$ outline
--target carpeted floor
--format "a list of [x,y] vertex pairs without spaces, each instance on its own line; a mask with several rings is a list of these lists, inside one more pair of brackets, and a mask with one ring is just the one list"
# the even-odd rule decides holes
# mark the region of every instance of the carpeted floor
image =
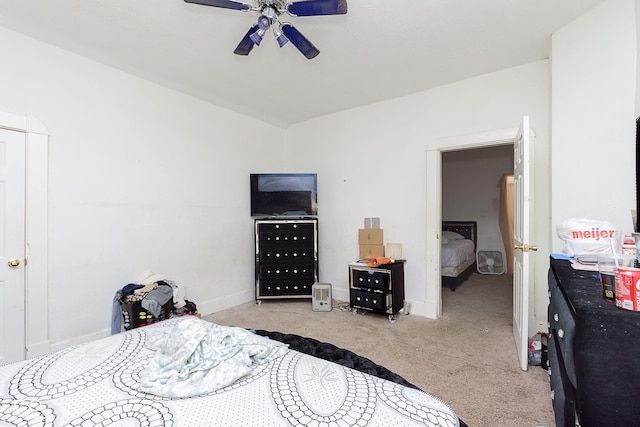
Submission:
[[366,312],[354,314],[346,308],[347,303],[335,301],[332,312],[312,312],[310,300],[290,300],[264,301],[258,305],[252,302],[203,317],[218,324],[281,332],[309,337],[350,350],[379,364],[403,377],[409,382],[449,403],[461,419],[471,427],[489,426],[494,427],[552,427],[554,423],[547,371],[538,366],[530,366],[526,372],[519,368],[512,333],[511,311],[512,307],[511,276],[481,275],[476,273],[454,292],[443,288],[443,316],[437,320],[411,315],[400,315],[396,323],[390,323],[385,315]]

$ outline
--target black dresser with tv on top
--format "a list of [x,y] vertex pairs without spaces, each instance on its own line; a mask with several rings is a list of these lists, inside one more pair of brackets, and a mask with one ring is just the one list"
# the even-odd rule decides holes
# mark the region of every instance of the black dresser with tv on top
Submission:
[[318,281],[318,218],[280,218],[263,218],[255,219],[255,296],[257,304],[263,299],[300,298],[312,298],[312,285]]
[[640,425],[640,312],[626,310],[616,307],[614,302],[604,300],[597,272],[572,269],[571,261],[558,259],[550,258],[549,281],[549,329],[548,358],[553,407],[557,426],[607,427]]

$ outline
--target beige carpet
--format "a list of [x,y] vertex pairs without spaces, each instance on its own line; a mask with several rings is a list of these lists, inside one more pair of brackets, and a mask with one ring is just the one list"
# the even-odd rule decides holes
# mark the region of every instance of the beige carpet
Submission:
[[443,288],[443,317],[437,320],[411,315],[400,315],[395,323],[390,323],[386,315],[367,312],[354,314],[346,308],[347,303],[334,300],[334,309],[330,312],[312,312],[310,300],[267,300],[258,305],[252,302],[203,317],[218,324],[290,333],[310,337],[348,349],[381,365],[400,375],[423,390],[448,402],[461,419],[471,427],[489,426],[494,427],[551,427],[555,425],[551,404],[548,373],[539,366],[530,366],[526,372],[519,368],[512,332],[511,312],[512,308],[511,276],[481,275],[476,273],[454,292]]

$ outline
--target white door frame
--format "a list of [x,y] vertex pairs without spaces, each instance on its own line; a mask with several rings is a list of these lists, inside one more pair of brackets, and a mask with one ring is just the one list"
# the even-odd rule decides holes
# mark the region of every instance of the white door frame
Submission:
[[[426,272],[426,299],[424,308],[425,316],[438,319],[442,314],[442,293],[440,265],[440,233],[442,218],[442,152],[472,149],[510,144],[515,144],[518,132],[518,127],[501,130],[444,138],[435,141],[427,150],[427,186],[426,195],[427,199],[426,230],[427,235],[426,244],[427,259]],[[530,136],[536,136],[530,128]]]
[[26,256],[25,271],[25,342],[27,358],[49,352],[48,319],[48,160],[48,148],[49,132],[42,122],[30,116],[0,112],[0,128],[21,132],[25,133],[26,149],[26,183],[25,252]]

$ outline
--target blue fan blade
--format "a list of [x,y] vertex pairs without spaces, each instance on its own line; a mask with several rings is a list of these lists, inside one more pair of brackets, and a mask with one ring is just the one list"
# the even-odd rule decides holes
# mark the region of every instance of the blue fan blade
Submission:
[[311,59],[316,57],[320,52],[312,43],[299,32],[296,28],[289,24],[282,24],[282,31],[289,40],[307,59]]
[[249,36],[259,29],[257,24],[251,27],[241,41],[234,51],[234,54],[241,55],[248,55],[254,47],[254,43]]
[[243,3],[230,0],[184,0],[185,2],[190,3],[208,6],[230,9],[239,10],[248,10],[252,7]]
[[346,14],[348,9],[346,0],[309,0],[307,1],[292,2],[288,7],[288,12],[296,16],[336,15]]

